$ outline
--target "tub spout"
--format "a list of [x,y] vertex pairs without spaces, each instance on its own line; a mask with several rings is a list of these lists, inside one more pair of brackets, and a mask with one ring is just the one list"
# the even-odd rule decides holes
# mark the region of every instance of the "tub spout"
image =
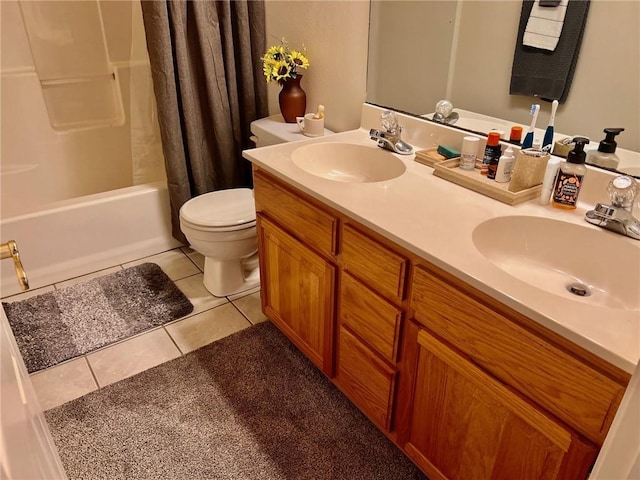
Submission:
[[16,242],[13,240],[12,240],[0,245],[0,259],[4,259],[13,258],[15,271],[18,278],[18,282],[22,289],[23,290],[29,290],[29,284],[27,276],[22,264]]

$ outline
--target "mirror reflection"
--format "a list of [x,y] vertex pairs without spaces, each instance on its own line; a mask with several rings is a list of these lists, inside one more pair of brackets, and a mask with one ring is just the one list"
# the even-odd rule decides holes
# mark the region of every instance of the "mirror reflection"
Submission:
[[[503,131],[507,141],[511,125],[520,125],[526,133],[531,123],[531,106],[537,102],[541,107],[537,118],[535,136],[542,138],[551,116],[552,103],[535,97],[508,94],[522,6],[522,1],[449,0],[393,1],[372,1],[371,7],[367,101],[379,105],[432,119],[438,100],[449,99],[458,117],[452,126],[484,134],[494,128]],[[566,102],[558,106],[555,118],[556,138],[587,136],[591,141],[586,150],[597,150],[599,143],[606,138],[605,128],[625,128],[615,139],[617,146],[616,153],[620,158],[619,171],[638,176],[640,172],[640,63],[640,2],[609,0],[591,0],[572,84]]]

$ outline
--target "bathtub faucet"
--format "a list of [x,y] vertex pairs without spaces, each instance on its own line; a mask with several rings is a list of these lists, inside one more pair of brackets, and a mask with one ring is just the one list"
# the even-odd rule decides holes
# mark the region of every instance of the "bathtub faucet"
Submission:
[[16,242],[13,240],[12,240],[0,245],[0,259],[4,259],[13,258],[15,271],[18,278],[18,282],[22,289],[23,290],[29,290],[29,284],[27,276],[22,264]]

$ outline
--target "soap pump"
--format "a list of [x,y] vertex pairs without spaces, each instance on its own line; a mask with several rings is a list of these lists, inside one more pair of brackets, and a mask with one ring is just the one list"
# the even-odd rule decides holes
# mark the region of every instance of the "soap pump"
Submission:
[[583,183],[583,179],[586,172],[586,168],[584,164],[586,159],[586,154],[583,147],[589,143],[589,139],[582,137],[576,137],[572,140],[575,144],[574,148],[567,156],[567,160],[561,163],[556,177],[552,194],[552,206],[557,208],[568,209],[575,209],[581,187]]
[[624,128],[605,128],[603,132],[607,135],[600,143],[597,150],[588,151],[586,159],[586,163],[607,168],[616,169],[619,163],[619,158],[615,153],[617,145],[614,137],[624,131]]

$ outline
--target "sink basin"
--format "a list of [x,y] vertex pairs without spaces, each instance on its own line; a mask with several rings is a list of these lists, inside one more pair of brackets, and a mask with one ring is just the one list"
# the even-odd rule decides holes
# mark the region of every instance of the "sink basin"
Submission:
[[640,248],[619,235],[579,225],[541,217],[509,216],[487,220],[475,228],[472,238],[477,249],[490,261],[508,274],[537,288],[563,297],[613,309],[640,310]]
[[404,163],[396,156],[374,145],[368,146],[344,143],[319,143],[300,147],[292,152],[292,160],[295,165],[309,173],[323,178],[340,182],[355,182],[360,183],[385,181],[393,179],[403,174],[406,170]]

